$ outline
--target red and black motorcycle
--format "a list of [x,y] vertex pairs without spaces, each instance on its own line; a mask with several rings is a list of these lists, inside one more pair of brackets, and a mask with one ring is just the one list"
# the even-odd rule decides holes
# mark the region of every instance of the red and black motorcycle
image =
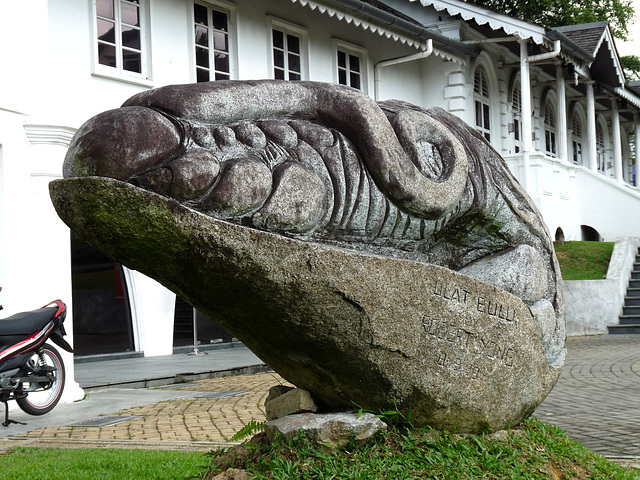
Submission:
[[58,403],[63,393],[65,382],[65,368],[62,358],[55,347],[46,342],[50,340],[68,352],[73,352],[72,347],[62,338],[66,334],[63,323],[66,316],[66,305],[60,300],[56,300],[39,309],[16,314],[0,320],[0,402],[4,403],[5,419],[2,425],[6,427],[12,423],[20,423],[8,418],[8,401],[15,400],[22,410],[31,415],[43,415],[52,410]]

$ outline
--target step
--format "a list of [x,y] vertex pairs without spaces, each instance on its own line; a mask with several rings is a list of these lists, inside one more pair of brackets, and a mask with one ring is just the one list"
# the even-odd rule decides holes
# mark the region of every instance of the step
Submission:
[[640,315],[628,315],[622,314],[624,315],[619,316],[619,321],[621,325],[627,325],[640,324]]
[[640,306],[636,305],[630,305],[626,303],[624,304],[622,315],[625,316],[636,316],[640,318]]
[[628,285],[628,289],[636,289],[640,290],[640,279],[630,279]]
[[611,325],[607,327],[609,334],[626,335],[640,335],[640,324],[633,324],[631,325]]
[[637,266],[634,265],[634,269],[631,274],[631,279],[640,279],[640,270],[637,269]]
[[632,297],[633,298],[640,297],[640,288],[635,288],[629,287],[626,294],[626,298]]
[[624,305],[627,306],[632,307],[639,306],[640,308],[640,295],[636,296],[625,296],[625,297]]

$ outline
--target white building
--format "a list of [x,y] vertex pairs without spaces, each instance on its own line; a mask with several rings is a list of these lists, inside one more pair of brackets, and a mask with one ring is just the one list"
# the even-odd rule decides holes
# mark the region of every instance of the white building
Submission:
[[[397,98],[425,107],[440,106],[476,126],[502,155],[540,209],[553,236],[565,240],[609,239],[640,234],[640,195],[632,163],[634,140],[640,138],[640,87],[625,80],[608,24],[600,23],[549,30],[455,0],[36,0],[0,3],[0,286],[0,301],[8,315],[61,297],[71,307],[68,324],[78,354],[124,351],[143,352],[145,356],[171,354],[174,343],[174,296],[146,277],[123,268],[79,242],[56,216],[48,197],[47,182],[60,176],[65,150],[75,130],[92,115],[117,107],[132,94],[163,85],[207,80],[276,78],[346,83],[379,100]],[[209,337],[223,337],[224,333],[214,332]]]

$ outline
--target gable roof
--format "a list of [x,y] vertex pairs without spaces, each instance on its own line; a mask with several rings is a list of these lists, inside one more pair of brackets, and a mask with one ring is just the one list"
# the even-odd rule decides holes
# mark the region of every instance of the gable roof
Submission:
[[557,27],[555,30],[562,33],[595,58],[590,68],[592,78],[597,81],[601,81],[611,86],[618,87],[625,84],[625,78],[621,62],[607,21],[602,21],[585,24]]

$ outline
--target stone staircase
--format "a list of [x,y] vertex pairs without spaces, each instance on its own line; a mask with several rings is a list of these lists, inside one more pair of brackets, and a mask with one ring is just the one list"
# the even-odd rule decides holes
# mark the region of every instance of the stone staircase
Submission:
[[620,322],[618,325],[612,325],[608,326],[609,334],[640,334],[640,248],[633,266],[633,270],[629,282],[622,314],[619,318]]

